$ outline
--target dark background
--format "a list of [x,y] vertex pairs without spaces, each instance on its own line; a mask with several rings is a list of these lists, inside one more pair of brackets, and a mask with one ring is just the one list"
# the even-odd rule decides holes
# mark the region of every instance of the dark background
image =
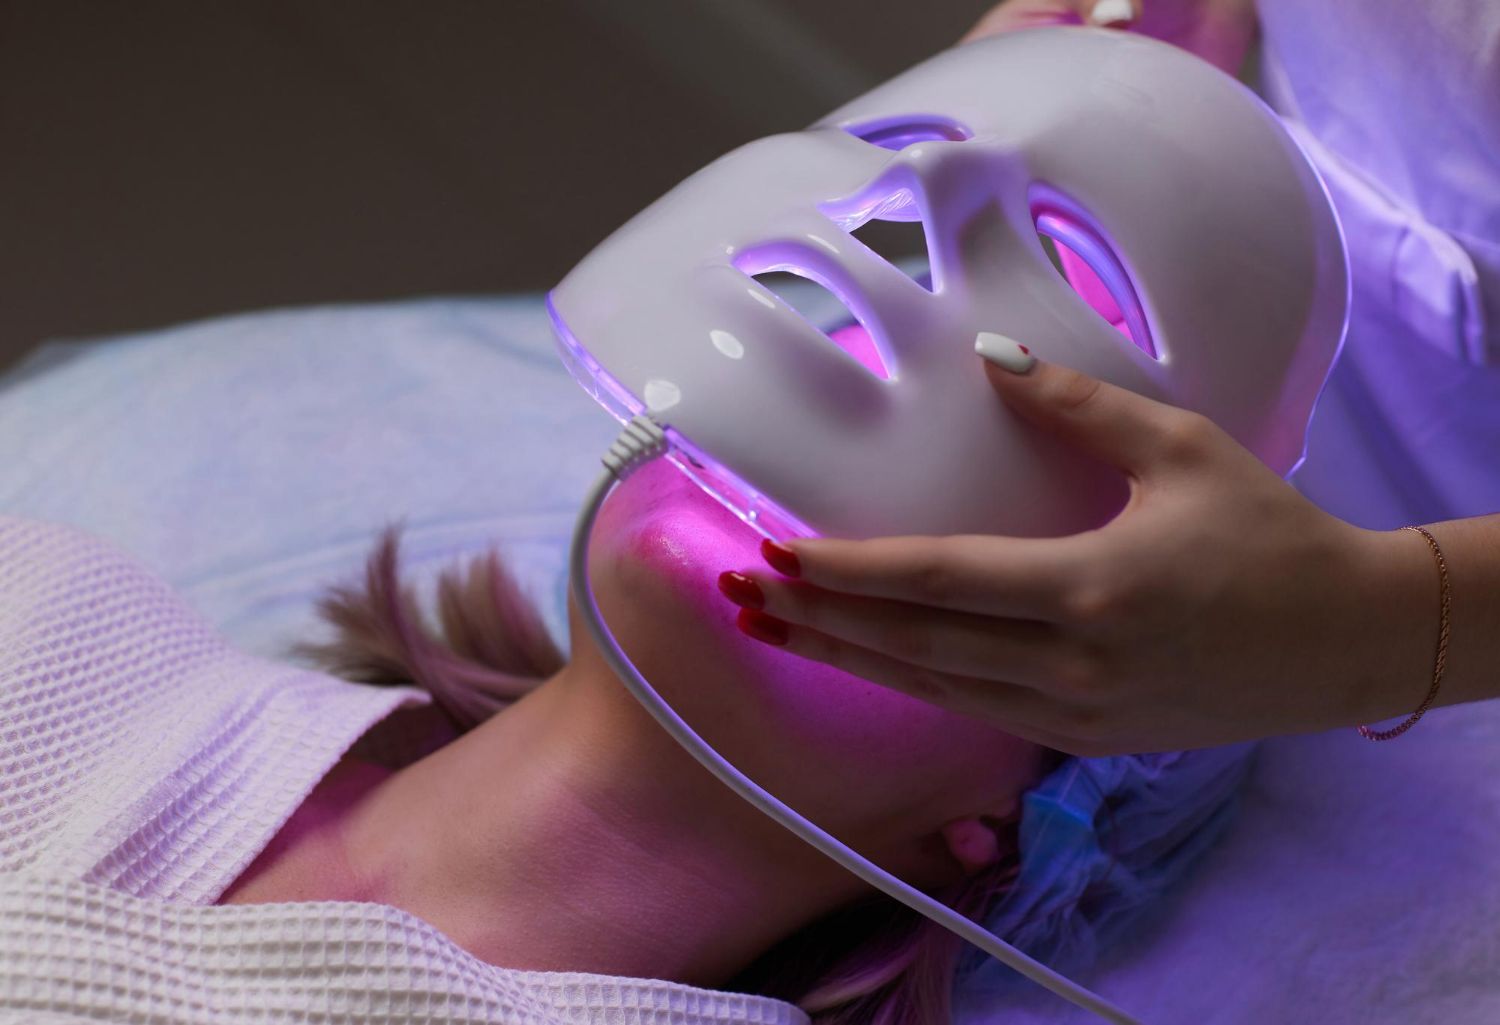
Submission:
[[556,0],[524,3],[469,0],[311,0],[233,3],[204,0],[0,0],[0,370],[42,340],[135,330],[226,312],[283,305],[546,288],[609,231],[697,167],[752,137],[801,127],[869,87],[958,39],[991,0]]

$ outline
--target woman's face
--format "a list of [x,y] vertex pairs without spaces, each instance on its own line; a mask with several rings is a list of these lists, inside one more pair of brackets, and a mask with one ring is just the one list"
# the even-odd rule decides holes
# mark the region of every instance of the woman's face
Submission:
[[[759,565],[759,536],[663,459],[640,470],[616,489],[602,510],[593,535],[590,566],[596,597],[611,629],[635,664],[682,716],[730,760],[766,788],[847,841],[886,844],[929,836],[956,819],[1011,815],[1021,794],[1039,775],[1042,752],[1033,745],[986,725],[746,637],[736,626],[736,609],[716,589],[719,572]],[[575,659],[587,637],[575,629]]]

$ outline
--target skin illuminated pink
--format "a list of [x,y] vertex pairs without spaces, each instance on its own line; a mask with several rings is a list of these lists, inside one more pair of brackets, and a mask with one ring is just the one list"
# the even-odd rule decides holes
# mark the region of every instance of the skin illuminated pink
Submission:
[[829,332],[830,338],[856,358],[862,365],[881,378],[889,378],[890,374],[880,356],[868,331],[861,325],[856,323]]
[[[690,758],[626,692],[590,641],[575,611],[569,664],[523,699],[394,775],[335,773],[309,798],[228,901],[361,900],[394,905],[422,918],[484,961],[523,969],[592,971],[719,986],[779,939],[864,892],[857,880],[729,792]],[[753,640],[740,632],[716,582],[720,570],[754,561],[761,538],[669,464],[661,460],[640,470],[613,493],[596,523],[590,557],[594,593],[616,638],[655,686],[703,737],[753,778],[877,863],[925,889],[954,883],[987,851],[974,824],[1011,815],[1041,767],[1037,748],[999,731]]]
[[[950,817],[1022,774],[1014,758],[1028,746],[1005,733],[822,664],[806,661],[744,635],[736,625],[737,608],[720,593],[717,579],[722,571],[761,564],[760,537],[668,463],[658,461],[640,469],[615,491],[601,513],[594,540],[596,560],[613,560],[614,568],[595,568],[598,597],[613,630],[624,638],[634,633],[671,634],[671,672],[659,671],[667,664],[642,666],[650,680],[689,722],[724,719],[734,710],[737,729],[726,738],[707,736],[726,755],[774,793],[805,793],[805,814],[828,801],[847,802],[851,793],[882,793],[897,807],[932,789],[933,781],[973,772],[973,780],[954,791]],[[792,760],[772,753],[787,744],[799,754]],[[780,731],[784,735],[772,746],[760,730]],[[713,672],[714,684],[705,688],[698,673]]]

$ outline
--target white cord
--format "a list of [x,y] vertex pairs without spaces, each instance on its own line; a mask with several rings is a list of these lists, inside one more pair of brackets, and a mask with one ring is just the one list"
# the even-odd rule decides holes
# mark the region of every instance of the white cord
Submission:
[[974,922],[864,858],[778,800],[717,753],[662,699],[626,656],[603,621],[590,584],[586,557],[592,528],[603,502],[613,487],[640,466],[665,453],[668,444],[662,428],[646,416],[638,416],[625,426],[603,460],[607,470],[591,488],[576,523],[570,555],[570,583],[586,626],[601,654],[634,696],[674,740],[744,800],[867,883],[947,929],[1009,967],[1075,1005],[1117,1025],[1142,1025],[1139,1021],[1117,1007],[1019,951]]

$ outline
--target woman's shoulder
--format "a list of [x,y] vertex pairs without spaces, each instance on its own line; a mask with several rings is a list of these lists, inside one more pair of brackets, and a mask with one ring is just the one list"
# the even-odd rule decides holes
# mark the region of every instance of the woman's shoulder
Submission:
[[[18,721],[33,721],[44,713],[54,720],[66,720],[66,712],[84,705],[116,705],[119,699],[105,691],[134,683],[138,698],[147,698],[167,665],[180,665],[222,652],[224,641],[159,578],[107,540],[62,524],[0,516],[0,729],[14,730]],[[35,744],[37,735],[27,732],[18,739]],[[149,675],[134,671],[150,667]]]
[[0,840],[0,871],[35,863],[47,842],[74,817],[77,796],[107,777],[118,784],[121,764],[142,758],[142,723],[177,671],[223,650],[222,641],[156,577],[106,540],[65,525],[0,516],[0,785],[0,818],[7,822]]
[[275,829],[299,798],[371,724],[411,699],[401,688],[381,692],[280,663],[255,658],[234,649],[164,581],[108,541],[59,524],[0,517],[0,824],[0,872],[32,868],[52,875],[104,883],[137,894],[199,901],[210,897]]
[[[0,515],[0,666],[12,673],[28,663],[28,653],[50,655],[54,664],[65,641],[86,648],[100,647],[124,628],[148,625],[153,621],[176,621],[177,630],[196,618],[167,584],[111,542],[76,528],[58,523]],[[200,621],[191,626],[191,633],[212,636],[212,629]]]

